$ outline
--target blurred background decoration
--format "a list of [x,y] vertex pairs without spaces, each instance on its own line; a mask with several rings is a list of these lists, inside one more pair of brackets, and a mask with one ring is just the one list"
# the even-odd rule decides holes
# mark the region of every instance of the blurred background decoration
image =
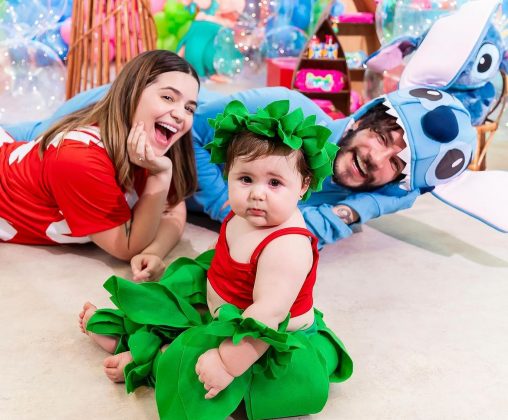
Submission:
[[[265,61],[280,62],[285,72],[293,59],[299,57],[310,39],[323,10],[331,4],[330,13],[337,23],[353,21],[352,25],[361,25],[354,13],[360,10],[375,13],[375,29],[380,42],[384,45],[400,35],[418,36],[425,32],[436,19],[459,8],[466,0],[379,0],[377,4],[372,0],[119,0],[0,0],[0,124],[50,115],[65,99],[84,89],[111,81],[126,60],[146,49],[160,48],[177,52],[193,65],[201,77],[227,82],[237,79],[246,80],[264,66]],[[395,90],[403,66],[377,76],[366,70],[363,82],[363,91],[357,89],[358,98],[351,98],[360,103],[376,94]],[[353,70],[354,75],[363,74],[363,65],[368,49],[361,46],[351,47],[348,39],[341,38],[348,68]],[[504,37],[508,37],[508,0],[503,0],[502,12],[497,19],[497,25]]]
[[36,119],[50,115],[65,99],[65,85],[66,69],[64,64],[67,48],[61,38],[59,26],[68,11],[68,0],[0,0],[0,124],[9,122]]

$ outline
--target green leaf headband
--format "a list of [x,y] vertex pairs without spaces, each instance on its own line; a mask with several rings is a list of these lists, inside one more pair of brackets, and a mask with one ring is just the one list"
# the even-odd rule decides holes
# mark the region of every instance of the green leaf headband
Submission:
[[279,139],[293,150],[302,150],[312,172],[312,177],[309,188],[303,198],[304,201],[310,196],[311,192],[321,190],[324,179],[333,174],[333,163],[339,147],[327,141],[332,132],[328,128],[316,124],[316,115],[311,115],[305,118],[301,107],[289,112],[290,105],[288,100],[280,100],[271,103],[264,108],[260,108],[252,115],[241,101],[235,100],[227,105],[223,113],[218,114],[216,118],[207,120],[215,130],[214,139],[204,147],[211,152],[211,163],[223,164],[226,160],[227,148],[236,134],[245,131],[250,131],[268,138]]

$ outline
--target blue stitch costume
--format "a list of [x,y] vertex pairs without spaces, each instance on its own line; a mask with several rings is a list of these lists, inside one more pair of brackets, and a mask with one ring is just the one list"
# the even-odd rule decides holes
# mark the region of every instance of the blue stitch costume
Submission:
[[493,16],[499,6],[499,0],[479,0],[466,3],[458,11],[440,18],[420,37],[402,36],[395,39],[371,55],[366,61],[367,67],[379,73],[401,65],[404,57],[412,54],[400,77],[399,89],[418,85],[432,86],[445,91],[459,99],[470,113],[473,125],[482,124],[495,102],[496,94],[493,82],[500,70],[506,73],[508,69],[507,47],[493,21]]

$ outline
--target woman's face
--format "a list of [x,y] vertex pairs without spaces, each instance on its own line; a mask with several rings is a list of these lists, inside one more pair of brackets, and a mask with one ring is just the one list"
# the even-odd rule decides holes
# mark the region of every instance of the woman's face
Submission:
[[133,118],[132,125],[143,121],[148,142],[157,156],[162,156],[186,133],[190,130],[192,126],[194,113],[196,109],[199,85],[192,75],[176,71],[160,74],[152,84],[146,87],[141,96]]

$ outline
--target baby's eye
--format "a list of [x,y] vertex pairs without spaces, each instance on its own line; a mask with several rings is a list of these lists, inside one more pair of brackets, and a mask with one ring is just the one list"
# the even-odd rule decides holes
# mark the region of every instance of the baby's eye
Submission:
[[280,184],[281,186],[281,182],[279,180],[275,179],[271,179],[269,182],[270,186],[275,187],[279,186]]
[[251,178],[248,176],[242,176],[240,179],[241,182],[246,183],[247,183],[247,184],[252,182]]
[[186,109],[185,107],[186,111],[190,113],[190,114],[194,114],[196,110],[195,108],[191,107],[186,107]]
[[166,95],[164,96],[162,96],[162,98],[170,102],[174,102],[174,100],[172,96]]

